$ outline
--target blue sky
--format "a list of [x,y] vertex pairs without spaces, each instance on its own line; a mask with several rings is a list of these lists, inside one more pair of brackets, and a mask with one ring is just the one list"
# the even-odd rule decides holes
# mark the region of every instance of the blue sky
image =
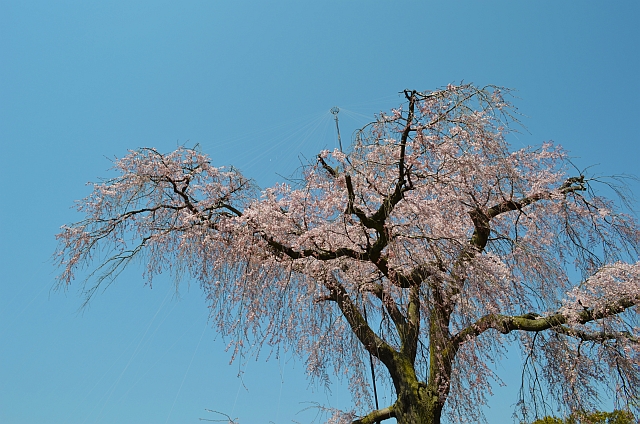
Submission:
[[[640,3],[633,1],[599,2],[540,1],[534,2],[480,1],[271,1],[58,1],[0,0],[0,176],[4,184],[0,212],[0,423],[194,423],[221,417],[204,410],[219,410],[246,423],[310,422],[315,416],[312,410],[300,412],[315,401],[337,407],[350,404],[347,390],[336,384],[330,394],[305,380],[303,360],[287,358],[265,362],[266,356],[230,365],[224,342],[207,323],[207,305],[197,285],[183,280],[177,297],[171,278],[160,278],[151,289],[144,284],[141,268],[132,267],[81,311],[80,283],[61,291],[53,290],[56,271],[50,260],[59,226],[82,218],[69,206],[89,193],[85,183],[109,176],[110,159],[142,145],[169,152],[179,144],[199,144],[217,165],[234,164],[265,187],[296,169],[300,158],[337,145],[330,108],[339,105],[343,141],[377,112],[398,106],[403,88],[427,90],[462,81],[516,88],[516,102],[528,130],[511,139],[516,147],[553,140],[569,149],[578,167],[597,165],[591,172],[604,175],[639,174],[640,142],[637,130],[640,114]],[[487,414],[490,423],[509,423],[518,387],[517,358],[498,366],[509,387],[496,389]],[[631,190],[640,195],[640,184],[634,183]]]

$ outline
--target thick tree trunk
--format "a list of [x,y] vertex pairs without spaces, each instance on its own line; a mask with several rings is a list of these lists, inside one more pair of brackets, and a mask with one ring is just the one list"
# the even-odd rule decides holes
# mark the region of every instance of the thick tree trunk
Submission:
[[396,380],[394,383],[398,396],[396,402],[389,407],[374,411],[363,417],[353,422],[353,424],[373,424],[382,422],[387,419],[391,418],[395,418],[398,424],[440,424],[444,402],[436,393],[434,389],[430,389],[422,383],[418,383],[415,378],[403,379],[402,382]]
[[418,389],[417,392],[408,388],[407,390],[399,394],[394,410],[396,419],[398,424],[440,424],[442,408],[443,405],[438,401],[438,397],[430,394],[426,387],[421,385]]
[[443,407],[449,393],[452,365],[456,350],[451,343],[448,327],[448,315],[444,309],[433,308],[431,312],[430,333],[430,371],[427,384],[419,382],[415,373],[414,362],[414,356],[409,359],[402,355],[398,355],[396,359],[398,366],[395,372],[391,372],[398,398],[393,407],[398,424],[440,424]]
[[397,396],[397,400],[392,407],[393,412],[398,424],[440,424],[441,415],[445,400],[442,391],[437,389],[438,384],[449,379],[443,379],[441,373],[433,372],[430,376],[428,385],[418,381],[412,361],[398,353],[395,357],[394,367],[390,369]]

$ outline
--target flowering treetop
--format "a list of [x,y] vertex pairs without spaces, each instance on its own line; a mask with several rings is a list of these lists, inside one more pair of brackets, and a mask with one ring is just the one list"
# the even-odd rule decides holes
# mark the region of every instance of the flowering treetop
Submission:
[[[70,284],[78,269],[100,256],[88,293],[89,297],[103,280],[115,276],[133,257],[142,256],[149,280],[166,269],[198,280],[209,297],[212,317],[219,331],[230,338],[235,354],[243,350],[258,354],[261,348],[289,349],[306,359],[310,375],[322,378],[331,370],[348,375],[358,412],[370,405],[364,357],[374,356],[379,375],[392,381],[398,399],[393,405],[364,414],[359,423],[395,417],[400,422],[439,422],[443,411],[453,420],[477,419],[494,375],[491,365],[511,342],[520,342],[531,378],[524,381],[522,412],[539,400],[543,390],[572,411],[591,406],[598,396],[594,385],[605,384],[625,400],[638,395],[640,363],[636,305],[640,301],[639,228],[635,219],[620,212],[613,202],[594,193],[594,180],[584,175],[569,175],[567,152],[552,144],[512,151],[505,138],[514,117],[501,89],[462,85],[431,92],[404,91],[408,102],[359,131],[349,152],[321,151],[316,161],[303,168],[298,182],[260,190],[236,168],[214,167],[206,154],[182,147],[167,155],[149,147],[131,152],[114,164],[118,177],[94,185],[93,193],[77,204],[86,219],[61,229],[58,256],[61,283]],[[580,280],[570,279],[577,269]]]

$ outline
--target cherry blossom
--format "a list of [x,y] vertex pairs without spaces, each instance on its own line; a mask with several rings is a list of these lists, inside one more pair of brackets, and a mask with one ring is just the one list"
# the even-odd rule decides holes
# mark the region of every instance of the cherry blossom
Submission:
[[[234,357],[269,350],[278,355],[288,351],[305,359],[309,376],[323,381],[331,374],[347,377],[354,399],[353,411],[333,411],[329,422],[375,423],[395,416],[398,423],[477,422],[492,385],[501,382],[493,367],[514,343],[521,347],[525,365],[519,412],[522,416],[541,414],[551,399],[566,410],[585,410],[596,403],[599,389],[607,387],[622,406],[632,407],[640,386],[640,357],[637,305],[640,300],[639,228],[636,219],[619,211],[614,202],[596,194],[597,181],[585,175],[569,175],[568,153],[552,142],[513,151],[506,140],[517,116],[507,101],[507,89],[447,85],[444,89],[428,92],[405,91],[406,102],[359,131],[349,151],[321,151],[314,162],[305,166],[295,181],[260,190],[236,168],[212,166],[209,156],[184,146],[166,155],[150,147],[134,151],[114,163],[118,177],[93,185],[93,193],[76,204],[84,220],[61,228],[56,256],[62,285],[69,285],[83,268],[92,266],[85,290],[89,298],[106,278],[114,278],[135,256],[144,259],[148,281],[164,271],[198,281],[208,297],[213,324],[227,338]],[[378,379],[389,381],[395,392],[395,403],[373,409],[368,358],[372,357]]]

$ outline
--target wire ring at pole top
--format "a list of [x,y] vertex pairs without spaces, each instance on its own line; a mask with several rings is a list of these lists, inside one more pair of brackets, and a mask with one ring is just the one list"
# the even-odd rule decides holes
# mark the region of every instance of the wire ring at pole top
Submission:
[[336,106],[335,106],[331,108],[330,111],[333,115],[337,115],[339,112],[339,108]]

